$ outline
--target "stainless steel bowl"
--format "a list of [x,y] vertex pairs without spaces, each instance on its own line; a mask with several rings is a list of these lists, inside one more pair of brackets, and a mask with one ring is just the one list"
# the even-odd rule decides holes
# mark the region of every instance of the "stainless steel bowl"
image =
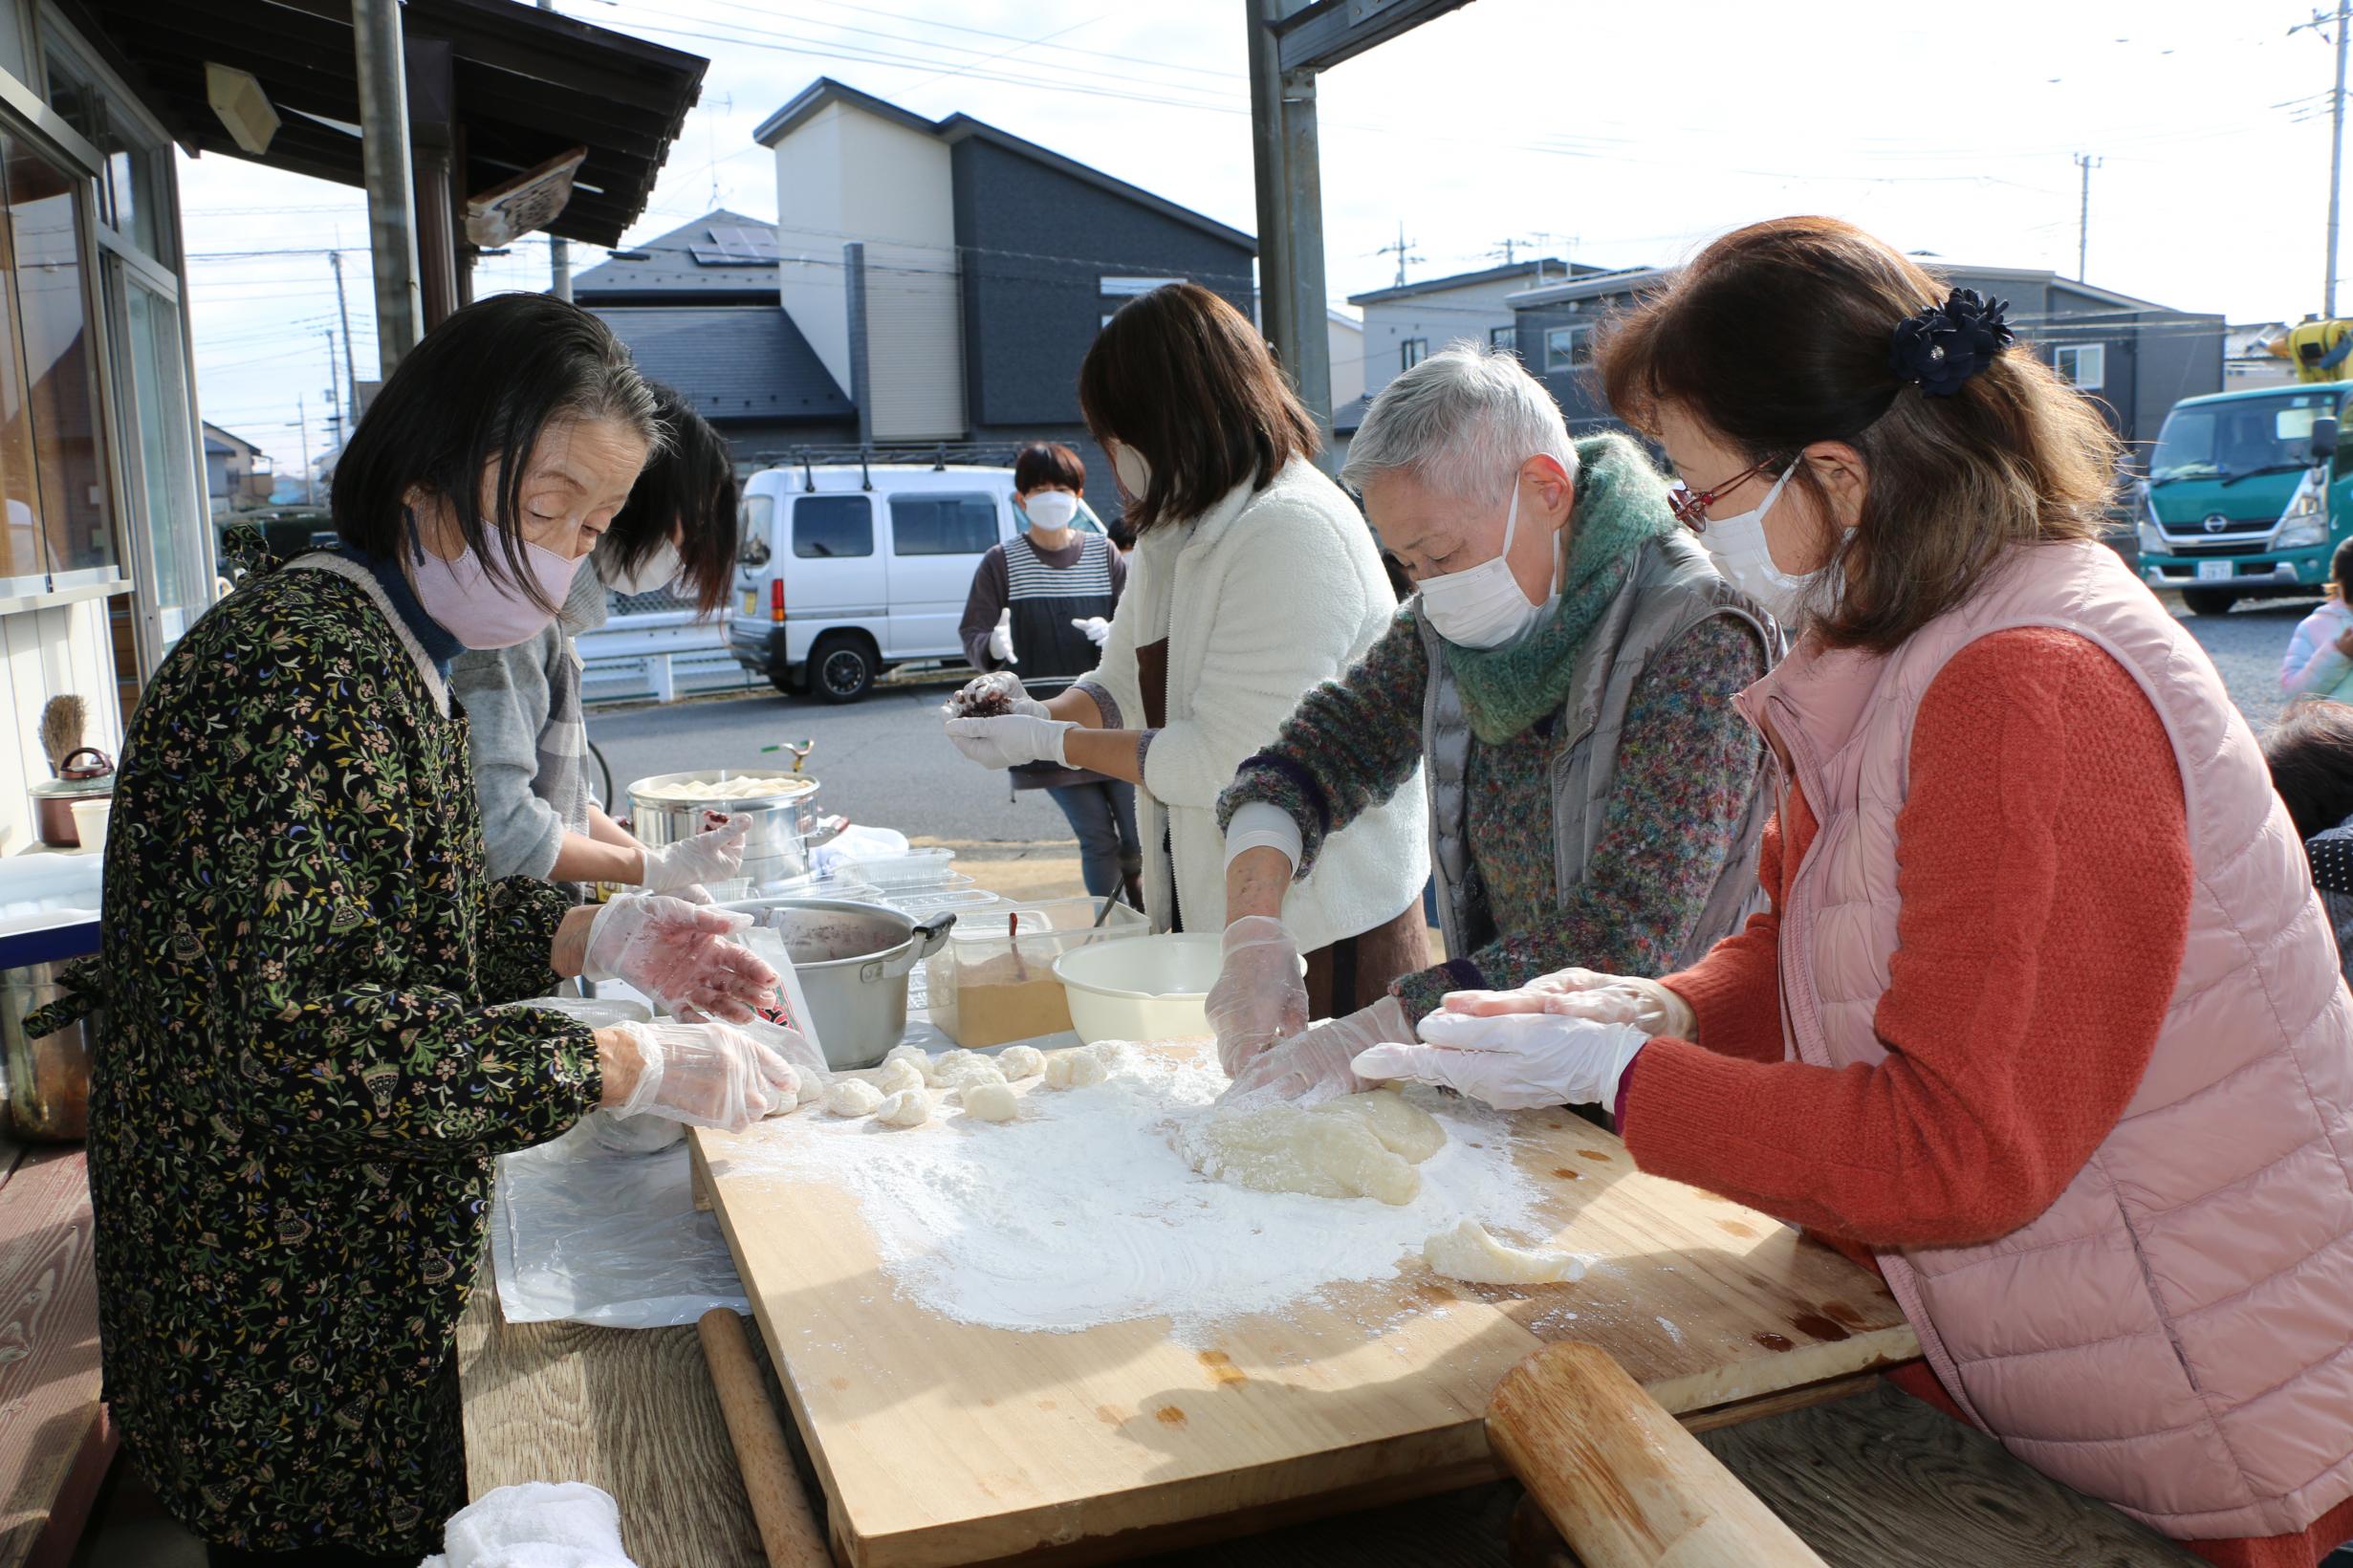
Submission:
[[746,815],[752,819],[741,874],[756,888],[808,873],[811,868],[811,852],[828,837],[819,829],[818,780],[801,778],[795,793],[687,800],[661,798],[644,793],[674,785],[716,782],[727,771],[704,769],[654,775],[638,780],[628,787],[631,830],[646,845],[659,847],[690,838],[701,830],[705,812]]
[[886,906],[844,901],[765,898],[730,903],[721,907],[750,913],[761,927],[779,937],[800,983],[828,1066],[838,1071],[863,1068],[877,1064],[905,1033],[909,975],[916,965],[944,945],[955,915],[944,912],[920,921]]

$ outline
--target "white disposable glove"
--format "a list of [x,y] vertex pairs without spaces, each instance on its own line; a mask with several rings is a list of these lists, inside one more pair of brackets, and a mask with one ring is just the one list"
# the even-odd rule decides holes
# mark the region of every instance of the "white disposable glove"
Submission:
[[1075,618],[1071,623],[1076,629],[1080,630],[1098,649],[1103,648],[1107,643],[1110,633],[1110,621],[1101,617]]
[[969,716],[973,708],[992,699],[1003,699],[1006,712],[1039,718],[1050,716],[1045,704],[1028,695],[1018,677],[1008,671],[999,670],[979,676],[969,682],[949,698],[941,710],[944,718],[953,719]]
[[630,1021],[614,1026],[630,1037],[639,1054],[639,1075],[624,1101],[607,1107],[623,1116],[654,1115],[693,1125],[739,1133],[772,1113],[796,1105],[799,1082],[795,1069],[783,1056],[747,1032],[721,1023],[663,1021],[648,1023]]
[[674,893],[695,903],[708,902],[708,894],[695,899],[686,890],[700,891],[702,882],[730,880],[740,874],[751,819],[748,814],[726,817],[723,826],[695,834],[685,839],[665,846],[643,848],[643,872],[639,884],[648,891]]
[[1238,1076],[1249,1062],[1272,1046],[1308,1029],[1309,1000],[1302,975],[1297,943],[1279,919],[1253,915],[1231,923],[1224,930],[1221,974],[1207,999],[1207,1018],[1215,1034],[1220,1063],[1229,1076]]
[[1383,1081],[1413,1081],[1448,1087],[1502,1110],[1590,1103],[1613,1107],[1623,1074],[1649,1037],[1638,1027],[1539,1013],[1525,1013],[1485,1017],[1441,1011],[1424,1017],[1420,1027],[1421,1044],[1383,1043],[1357,1056],[1352,1068],[1362,1078]]
[[599,907],[588,933],[582,973],[588,980],[620,980],[671,1008],[687,1007],[737,1023],[751,1019],[756,1007],[768,1001],[779,980],[773,969],[730,936],[752,924],[749,915],[702,906],[662,894],[621,895]]
[[1634,1026],[1649,1036],[1666,1035],[1688,1041],[1696,1039],[1698,1025],[1694,1012],[1685,999],[1656,980],[1573,968],[1538,977],[1512,991],[1467,991],[1449,993],[1443,1004],[1447,1012],[1481,1016],[1541,1013]]
[[1065,738],[1078,725],[1026,714],[979,719],[962,718],[948,720],[946,728],[949,739],[967,758],[991,769],[1005,769],[1041,762],[1069,766],[1064,751]]
[[1017,656],[1013,647],[1011,626],[1011,613],[1009,609],[1002,612],[991,634],[989,650],[992,658],[1004,664],[1018,664]]
[[1343,1017],[1322,1022],[1265,1051],[1249,1062],[1223,1098],[1229,1100],[1271,1097],[1309,1105],[1371,1088],[1372,1082],[1353,1069],[1352,1062],[1383,1042],[1411,1039],[1413,1031],[1404,1008],[1394,997],[1383,997],[1373,1005]]

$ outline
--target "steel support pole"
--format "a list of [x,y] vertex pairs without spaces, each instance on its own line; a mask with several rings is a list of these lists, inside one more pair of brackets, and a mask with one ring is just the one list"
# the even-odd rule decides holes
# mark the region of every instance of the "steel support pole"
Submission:
[[1333,416],[1321,211],[1316,75],[1311,69],[1281,73],[1273,24],[1296,8],[1296,0],[1249,0],[1249,46],[1259,230],[1261,326],[1300,398],[1328,441],[1319,463],[1329,470],[1337,465],[1328,444]]
[[[568,241],[563,237],[550,234],[552,292],[556,298],[568,302],[573,300],[572,275]],[[555,0],[537,0],[538,10],[555,11]]]
[[401,0],[351,0],[362,141],[362,170],[367,196],[377,316],[380,378],[386,378],[423,334],[410,151]]

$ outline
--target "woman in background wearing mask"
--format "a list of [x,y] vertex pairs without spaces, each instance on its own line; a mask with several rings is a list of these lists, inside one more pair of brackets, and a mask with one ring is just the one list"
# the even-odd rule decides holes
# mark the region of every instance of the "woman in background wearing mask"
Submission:
[[[1242,1090],[1316,1097],[1361,1088],[1348,1064],[1369,1045],[1410,1038],[1449,991],[1508,987],[1568,966],[1650,976],[1690,962],[1734,929],[1752,899],[1754,856],[1768,812],[1758,746],[1731,699],[1768,668],[1778,638],[1755,603],[1727,585],[1673,518],[1667,483],[1634,444],[1615,434],[1571,443],[1557,403],[1513,355],[1462,343],[1426,359],[1389,382],[1367,410],[1344,468],[1383,545],[1419,589],[1378,644],[1341,682],[1309,692],[1271,744],[1247,759],[1219,805],[1227,832],[1226,965],[1209,1004],[1223,1060]],[[1280,912],[1285,888],[1316,873],[1328,838],[1427,768],[1445,965],[1416,964],[1364,1010],[1309,1030],[1296,972],[1298,944]]]
[[[1142,784],[1146,908],[1158,928],[1214,933],[1226,926],[1223,847],[1214,814],[1217,796],[1245,757],[1268,742],[1302,694],[1339,677],[1381,637],[1396,608],[1370,533],[1345,495],[1314,466],[1319,437],[1249,318],[1210,290],[1175,283],[1129,302],[1097,337],[1080,371],[1079,401],[1090,429],[1111,458],[1138,540],[1128,583],[1096,670],[1047,705],[1020,698],[1006,717],[950,718],[948,736],[970,758],[998,769],[1049,760]],[[1308,995],[1316,1016],[1363,1007],[1398,973],[1427,963],[1419,899],[1427,873],[1418,776],[1335,838],[1314,875],[1290,889],[1282,910],[1309,958]],[[983,677],[949,706],[964,708],[992,677]]]
[[[1022,537],[989,549],[976,571],[959,630],[973,667],[996,675],[989,689],[1040,701],[1057,696],[1093,668],[1126,582],[1127,564],[1101,532],[1078,529],[1086,474],[1081,458],[1066,445],[1030,444],[1018,453],[1014,468],[1015,501],[1026,527]],[[1013,790],[1046,790],[1066,817],[1080,845],[1082,879],[1088,894],[1099,901],[1123,889],[1129,903],[1141,910],[1143,854],[1137,831],[1134,783],[1043,761],[1012,769]]]
[[586,739],[576,636],[605,624],[609,591],[626,596],[678,589],[707,617],[726,602],[730,588],[738,541],[737,486],[727,442],[670,387],[649,383],[667,443],[649,459],[624,506],[576,572],[558,618],[513,647],[464,651],[451,662],[450,689],[468,714],[472,773],[483,820],[487,869],[492,880],[519,876],[570,884],[609,882],[707,902],[701,883],[736,876],[742,859],[745,824],[730,824],[661,848],[645,847],[589,799],[585,774]]
[[521,644],[553,621],[584,558],[664,439],[653,398],[606,327],[585,312],[539,294],[503,294],[455,312],[403,359],[355,432],[336,474],[332,510],[342,545],[254,577],[209,610],[161,664],[128,729],[108,845],[100,958],[67,971],[76,995],[52,1014],[105,1005],[111,1020],[95,1063],[88,1146],[106,1394],[127,1453],[176,1518],[207,1540],[213,1564],[415,1564],[465,1496],[453,1334],[481,1256],[494,1155],[554,1139],[597,1106],[740,1129],[795,1091],[795,1071],[765,1045],[724,1024],[589,1026],[549,1011],[495,1009],[583,973],[740,1022],[777,979],[728,935],[744,918],[642,894],[585,908],[550,883],[487,875],[462,711],[450,704],[447,667],[460,650]]
[[1356,1062],[1365,1077],[1442,1082],[1498,1106],[1611,1103],[1636,1164],[1816,1230],[1881,1270],[1928,1355],[1897,1381],[1982,1425],[2022,1460],[2234,1568],[2307,1568],[2353,1532],[2353,1006],[2288,812],[2270,786],[2256,743],[2202,649],[2105,545],[2117,443],[2099,411],[2011,336],[2002,310],[1842,222],[1791,217],[1725,235],[1603,342],[1600,365],[1615,411],[1657,439],[1689,487],[1682,512],[1731,572],[1797,618],[1802,634],[1787,660],[1741,699],[1778,763],[1782,801],[1758,866],[1773,909],[1666,983],[1590,974],[1553,976],[1513,993],[1451,997],[1417,1045],[1383,1045]]

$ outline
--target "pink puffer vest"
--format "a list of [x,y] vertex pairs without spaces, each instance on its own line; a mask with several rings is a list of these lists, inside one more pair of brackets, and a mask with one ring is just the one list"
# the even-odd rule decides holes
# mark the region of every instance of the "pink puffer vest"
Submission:
[[1778,943],[1789,1053],[1817,1066],[1880,1062],[1887,1053],[1872,1025],[1898,940],[1896,817],[1906,799],[1911,724],[1929,684],[1958,649],[1998,629],[2047,625],[2089,638],[2136,678],[2165,723],[2182,771],[2194,875],[2190,930],[2169,1008],[2145,1078],[2118,1124],[2050,1209],[2021,1230],[1985,1246],[1883,1251],[1879,1259],[1946,1390],[2022,1460],[2181,1539],[2259,1536],[2299,1532],[2353,1490],[2353,1008],[2302,852],[2252,736],[2205,654],[2105,547],[2088,543],[2021,548],[1971,603],[1929,623],[1890,656],[1800,650],[1741,698],[1742,709],[1779,741],[1820,825],[1784,900]]

